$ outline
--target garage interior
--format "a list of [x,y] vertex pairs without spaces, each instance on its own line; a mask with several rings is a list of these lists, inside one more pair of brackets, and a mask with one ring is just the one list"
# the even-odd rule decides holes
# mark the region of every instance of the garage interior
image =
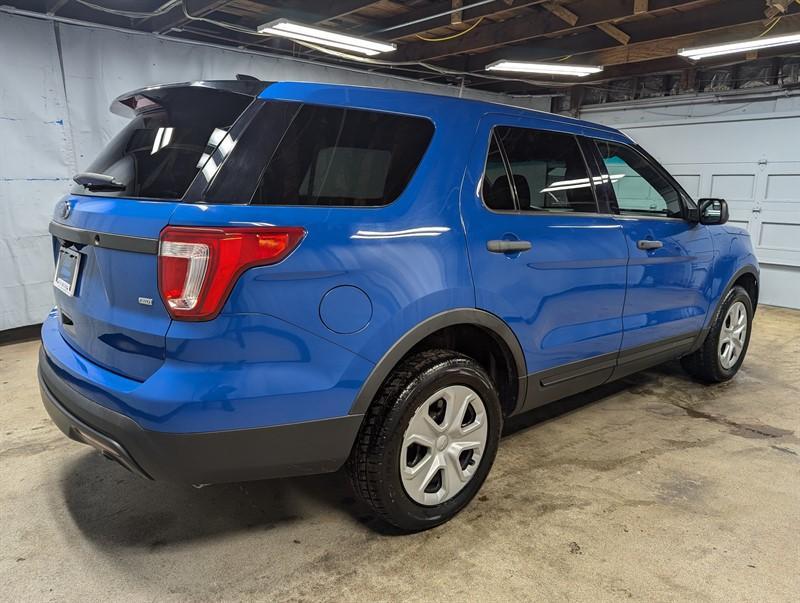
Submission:
[[[7,414],[0,441],[0,586],[9,600],[321,600],[796,600],[800,584],[800,244],[800,39],[792,43],[695,60],[679,55],[682,49],[800,34],[800,0],[310,0],[303,2],[276,0],[3,0],[0,12],[0,159],[0,396]],[[549,405],[508,422],[494,468],[478,497],[450,523],[421,534],[400,536],[385,528],[356,501],[343,474],[213,486],[200,489],[144,481],[62,436],[42,408],[37,381],[38,326],[52,307],[52,241],[47,229],[56,201],[126,120],[107,111],[114,97],[142,86],[177,81],[232,79],[239,75],[270,81],[319,81],[418,91],[500,102],[610,125],[628,134],[661,162],[693,198],[725,197],[733,224],[749,231],[761,268],[759,304],[747,359],[734,380],[714,388],[692,381],[674,362]],[[396,51],[361,61],[258,31],[259,26],[282,19],[396,44]],[[486,68],[500,61],[536,62],[554,66],[600,66],[603,70],[584,76],[508,73]]]

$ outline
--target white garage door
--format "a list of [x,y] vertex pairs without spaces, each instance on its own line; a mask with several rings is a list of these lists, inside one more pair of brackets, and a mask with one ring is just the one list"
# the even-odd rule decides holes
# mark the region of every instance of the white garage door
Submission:
[[762,269],[760,302],[800,309],[800,115],[794,114],[708,119],[625,127],[621,128],[657,157],[695,199],[703,197],[722,197],[728,201],[731,212],[730,222],[745,228],[750,232]]

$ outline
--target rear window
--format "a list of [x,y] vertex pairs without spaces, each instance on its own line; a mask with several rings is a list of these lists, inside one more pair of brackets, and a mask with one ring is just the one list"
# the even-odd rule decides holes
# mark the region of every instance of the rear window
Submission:
[[243,133],[230,157],[213,180],[204,200],[213,203],[249,203],[262,205],[319,206],[381,206],[391,203],[403,192],[420,162],[432,138],[434,127],[428,119],[375,111],[275,101],[267,101]]
[[[171,200],[181,199],[196,175],[225,136],[229,128],[253,99],[248,96],[216,90],[180,89],[163,96],[161,106],[135,116],[103,150],[85,171],[110,175],[126,186],[124,190],[89,193],[95,195]],[[87,194],[88,190],[78,185],[73,188],[75,194]]]

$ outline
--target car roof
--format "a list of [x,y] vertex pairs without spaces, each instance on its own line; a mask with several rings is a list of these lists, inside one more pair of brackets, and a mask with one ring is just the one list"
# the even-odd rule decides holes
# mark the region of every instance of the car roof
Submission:
[[581,130],[591,136],[626,142],[633,142],[629,137],[615,128],[566,116],[498,102],[463,98],[442,94],[363,86],[309,82],[282,81],[269,83],[258,97],[264,99],[305,101],[310,103],[359,106],[367,108],[385,106],[387,110],[399,110],[412,114],[432,116],[433,112],[446,115],[468,108],[472,115],[495,114],[537,120],[547,124],[548,129],[572,131]]

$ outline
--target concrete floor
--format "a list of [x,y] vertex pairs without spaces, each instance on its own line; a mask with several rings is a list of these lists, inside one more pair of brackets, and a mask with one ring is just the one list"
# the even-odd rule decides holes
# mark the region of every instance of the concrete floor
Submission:
[[140,480],[83,446],[67,440],[50,422],[39,402],[35,373],[37,341],[0,346],[0,401],[4,419],[0,445],[0,598],[7,600],[296,600],[611,600],[615,599],[797,601],[800,583],[800,312],[764,307],[759,310],[748,357],[740,374],[729,384],[709,388],[690,381],[674,363],[550,406],[509,426],[492,473],[479,496],[462,514],[445,526],[414,536],[389,535],[354,501],[342,475],[207,487],[201,490]]

